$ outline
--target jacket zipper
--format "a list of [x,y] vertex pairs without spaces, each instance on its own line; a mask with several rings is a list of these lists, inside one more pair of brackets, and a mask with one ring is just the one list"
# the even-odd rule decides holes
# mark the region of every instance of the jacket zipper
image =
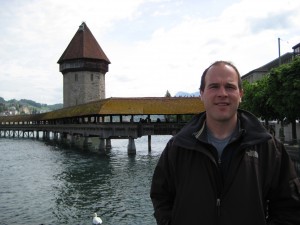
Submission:
[[218,161],[218,169],[219,175],[218,190],[216,203],[217,213],[218,218],[221,214],[221,197],[222,183],[222,179],[220,173],[221,175],[221,159],[219,156]]
[[220,198],[217,198],[216,207],[217,205],[217,216],[220,216],[220,212],[221,208],[220,210],[221,201]]

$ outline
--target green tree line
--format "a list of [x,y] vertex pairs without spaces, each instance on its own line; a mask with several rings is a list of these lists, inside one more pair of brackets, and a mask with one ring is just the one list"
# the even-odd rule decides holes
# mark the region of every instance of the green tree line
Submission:
[[296,57],[289,63],[285,64],[273,69],[259,80],[252,83],[245,81],[243,84],[244,94],[243,101],[240,106],[242,108],[252,112],[254,114],[264,120],[268,127],[268,120],[275,120],[280,121],[282,125],[280,135],[283,139],[283,123],[292,123],[292,135],[293,143],[297,142],[296,121],[300,119],[300,106],[299,102],[300,98],[300,57]]

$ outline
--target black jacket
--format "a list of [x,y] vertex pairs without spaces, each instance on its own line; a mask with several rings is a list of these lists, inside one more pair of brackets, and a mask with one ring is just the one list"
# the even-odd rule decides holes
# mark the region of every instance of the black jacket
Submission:
[[283,145],[272,137],[255,117],[247,111],[238,110],[239,126],[237,134],[233,137],[224,150],[220,160],[215,148],[207,142],[205,128],[205,112],[195,117],[176,135],[170,140],[162,153],[154,172],[150,194],[154,208],[154,215],[159,225],[243,225],[258,225],[273,224],[300,225],[300,183],[292,163]]

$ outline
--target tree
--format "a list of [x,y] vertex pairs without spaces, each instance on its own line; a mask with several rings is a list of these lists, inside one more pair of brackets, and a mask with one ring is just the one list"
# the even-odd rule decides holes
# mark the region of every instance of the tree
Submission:
[[269,76],[267,75],[261,79],[253,83],[248,83],[250,82],[246,81],[243,83],[244,94],[242,102],[240,106],[242,108],[251,112],[257,116],[258,117],[265,121],[266,126],[268,127],[268,121],[270,120],[277,119],[279,115],[274,109],[272,105],[271,104],[270,105],[268,100],[271,93],[271,91],[268,85]]
[[167,89],[166,95],[165,93],[165,97],[171,97],[171,95],[169,91]]
[[0,113],[4,111],[5,111],[5,104],[1,103],[0,104]]
[[0,103],[5,103],[5,101],[3,97],[0,97]]
[[287,121],[292,123],[292,138],[295,143],[297,139],[296,126],[296,120],[300,118],[300,105],[298,102],[300,98],[300,57],[296,57],[291,63],[281,65],[275,69],[271,70],[270,75],[269,83],[268,83],[270,90],[274,90],[270,96],[269,100],[269,104],[273,105],[274,109],[279,113],[281,118],[285,118]]

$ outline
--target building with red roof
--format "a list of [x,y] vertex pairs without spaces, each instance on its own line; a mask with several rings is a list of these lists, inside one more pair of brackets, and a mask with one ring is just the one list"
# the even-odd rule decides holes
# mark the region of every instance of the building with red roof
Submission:
[[105,75],[108,71],[108,68],[110,61],[100,46],[85,22],[83,22],[79,27],[73,38],[61,56],[58,61],[60,71],[63,75],[63,101],[64,107],[73,106],[101,99],[105,99]]

